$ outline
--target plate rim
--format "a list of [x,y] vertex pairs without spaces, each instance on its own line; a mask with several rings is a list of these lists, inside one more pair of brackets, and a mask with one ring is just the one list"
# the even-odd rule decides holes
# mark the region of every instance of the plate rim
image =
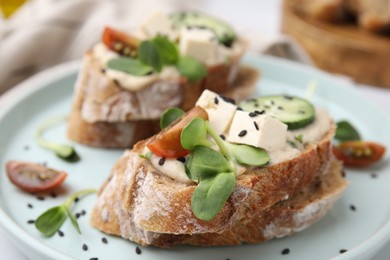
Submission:
[[[0,97],[0,120],[16,105],[31,94],[45,87],[51,83],[64,77],[72,75],[74,73],[78,74],[78,71],[82,64],[82,60],[73,60],[75,61],[66,62],[47,69],[25,80],[3,93]],[[0,207],[0,224],[11,239],[16,248],[23,252],[27,248],[43,256],[55,259],[73,259],[73,258],[39,241],[34,237],[28,233],[15,222],[10,217],[2,207]],[[390,220],[388,220],[368,238],[346,252],[331,259],[352,259],[361,258],[368,254],[373,250],[377,253],[390,239]],[[266,55],[259,55],[247,54],[244,58],[243,65],[250,61],[255,62],[259,59],[263,59],[266,62],[275,63],[286,68],[299,71],[308,71],[314,75],[322,77],[335,82],[336,86],[350,90],[351,86],[347,82],[343,82],[329,73],[307,65],[279,58]],[[366,102],[385,118],[389,119],[390,117],[376,104],[370,100],[365,99],[362,94],[354,91],[354,95],[358,96]]]

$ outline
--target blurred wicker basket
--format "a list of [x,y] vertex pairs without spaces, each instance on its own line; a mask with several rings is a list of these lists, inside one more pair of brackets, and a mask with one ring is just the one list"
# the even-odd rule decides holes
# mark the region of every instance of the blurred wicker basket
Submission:
[[347,75],[353,78],[358,82],[383,87],[390,88],[390,36],[378,35],[360,29],[355,25],[351,23],[335,24],[323,22],[307,16],[299,9],[300,0],[284,0],[283,6],[282,27],[283,32],[290,35],[300,42],[310,55],[319,68],[335,73],[339,73]]

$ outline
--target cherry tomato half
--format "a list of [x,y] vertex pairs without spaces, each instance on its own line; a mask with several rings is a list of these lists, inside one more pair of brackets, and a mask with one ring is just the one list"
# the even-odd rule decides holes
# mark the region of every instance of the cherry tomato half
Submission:
[[377,143],[372,142],[354,141],[347,141],[343,142],[337,146],[333,146],[333,152],[336,158],[344,162],[344,165],[357,168],[361,167],[365,167],[370,165],[380,160],[383,156],[386,150],[385,147]]
[[197,117],[202,118],[206,120],[208,119],[208,114],[203,108],[196,106],[185,114],[177,123],[170,126],[163,130],[158,134],[153,137],[147,144],[147,147],[155,154],[162,157],[171,158],[175,158],[188,155],[189,151],[183,148],[180,141],[180,136],[183,129],[192,119]]
[[140,43],[139,39],[136,38],[118,30],[113,29],[109,27],[105,27],[105,28],[102,35],[102,40],[105,45],[110,49],[123,55],[130,56],[135,56],[135,52],[134,52],[138,47]]
[[11,182],[19,188],[27,192],[37,192],[48,191],[53,189],[57,187],[64,181],[67,176],[67,173],[42,166],[42,165],[34,163],[17,161],[8,161],[6,165],[6,172]]

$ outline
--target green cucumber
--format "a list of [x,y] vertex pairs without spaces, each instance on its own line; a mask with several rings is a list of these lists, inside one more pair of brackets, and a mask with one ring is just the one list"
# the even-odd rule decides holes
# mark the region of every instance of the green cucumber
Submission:
[[280,95],[276,95],[274,96],[266,96],[260,97],[256,99],[252,99],[241,102],[239,105],[243,110],[251,112],[255,112],[268,115],[273,117],[288,125],[288,129],[292,130],[304,127],[308,125],[314,121],[315,117],[315,109],[313,105],[308,101],[299,97],[294,96]]
[[200,28],[204,27],[209,29],[213,31],[217,37],[220,43],[227,47],[231,47],[233,43],[236,38],[236,34],[231,26],[223,21],[211,16],[202,13],[194,12],[176,12],[169,16],[175,27],[180,28],[185,26],[196,27],[200,27]]

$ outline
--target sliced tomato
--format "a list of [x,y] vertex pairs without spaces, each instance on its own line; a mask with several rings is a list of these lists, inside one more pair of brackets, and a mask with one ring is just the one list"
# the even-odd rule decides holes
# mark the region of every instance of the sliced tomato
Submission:
[[11,182],[19,188],[27,192],[39,192],[52,190],[60,185],[64,181],[67,176],[67,173],[48,168],[39,164],[27,162],[15,161],[8,161],[6,165],[6,169],[7,175]]
[[370,165],[380,160],[383,156],[386,150],[385,147],[380,144],[372,142],[354,141],[347,141],[343,142],[337,146],[333,146],[333,152],[336,157],[340,160],[344,162],[344,165],[357,168],[361,167],[365,167]]
[[109,27],[105,27],[105,28],[102,35],[102,40],[105,45],[110,49],[116,52],[130,56],[132,51],[137,49],[140,43],[140,40],[130,35],[118,30]]
[[159,156],[167,158],[176,158],[188,155],[189,151],[183,148],[180,141],[180,136],[183,129],[193,118],[202,118],[206,120],[208,119],[208,114],[203,108],[196,106],[185,114],[177,123],[170,126],[166,128],[156,135],[147,143],[147,147],[151,150],[151,152]]

